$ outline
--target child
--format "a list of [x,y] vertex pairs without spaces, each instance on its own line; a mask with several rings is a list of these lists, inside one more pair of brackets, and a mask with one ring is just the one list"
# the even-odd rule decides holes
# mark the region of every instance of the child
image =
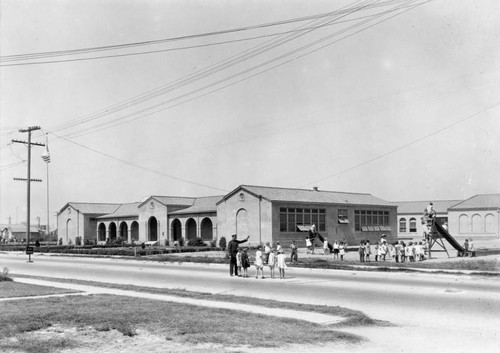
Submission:
[[248,250],[244,249],[241,256],[241,259],[243,271],[243,277],[248,277],[248,269],[250,266],[249,258],[248,257],[247,251]]
[[335,240],[333,244],[333,250],[334,258],[338,259],[339,251],[339,244],[338,240]]
[[360,262],[364,262],[365,260],[365,245],[364,241],[360,241],[360,244],[358,250],[360,261]]
[[365,249],[365,260],[366,262],[370,262],[371,249],[370,245],[369,240],[366,240]]
[[295,239],[290,246],[291,252],[291,257],[290,262],[293,264],[298,262],[298,250]]
[[261,272],[261,276],[262,280],[264,278],[263,269],[263,261],[262,246],[258,245],[257,250],[255,256],[256,256],[254,264],[255,264],[256,270],[256,277],[257,279],[259,275],[259,271]]
[[272,249],[269,255],[268,263],[270,270],[270,274],[271,278],[274,278],[274,272],[276,264],[276,254],[274,249]]
[[280,278],[281,279],[285,279],[285,271],[286,265],[285,260],[285,256],[283,252],[284,251],[280,251],[277,256],[277,265],[279,270]]
[[269,243],[266,243],[264,248],[264,252],[262,260],[263,264],[267,264],[269,255],[271,251],[271,248]]
[[241,272],[242,264],[241,257],[242,259],[242,250],[243,249],[239,248],[237,253],[236,256],[236,262],[238,277],[240,277],[242,276]]
[[279,241],[277,241],[277,246],[276,251],[278,252],[282,250],[282,247]]
[[309,254],[311,250],[312,246],[311,239],[310,241],[309,237],[306,237],[305,239],[307,250],[307,254]]
[[329,254],[329,251],[328,242],[327,238],[324,238],[323,247],[324,253],[325,255]]
[[377,242],[374,247],[375,259],[376,262],[378,262],[379,258],[379,245]]
[[341,261],[345,260],[344,259],[345,251],[345,247],[343,242],[340,242],[339,247],[339,252]]

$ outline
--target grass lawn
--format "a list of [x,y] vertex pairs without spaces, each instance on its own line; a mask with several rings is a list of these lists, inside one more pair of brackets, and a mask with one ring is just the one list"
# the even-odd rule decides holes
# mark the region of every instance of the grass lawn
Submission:
[[20,283],[9,281],[0,282],[0,298],[9,298],[18,297],[37,296],[54,294],[73,293],[77,293],[77,291],[65,289],[50,287]]
[[[0,334],[0,351],[19,349],[31,353],[53,352],[68,348],[85,346],[89,342],[86,336],[113,330],[117,330],[127,337],[134,337],[143,331],[161,337],[166,349],[170,342],[195,345],[210,343],[225,346],[276,347],[288,344],[314,344],[321,342],[359,343],[363,339],[355,335],[336,331],[331,327],[323,326],[307,322],[234,311],[226,309],[217,309],[173,303],[107,295],[92,295],[88,296],[71,296],[65,297],[8,301],[2,303]],[[76,328],[76,333],[86,328],[85,337],[74,334],[62,337],[56,337],[46,334],[35,336],[33,332],[51,327]],[[87,349],[99,352],[99,344],[95,342]]]
[[181,289],[175,289],[157,288],[126,285],[98,282],[69,279],[56,279],[48,277],[37,277],[25,275],[16,275],[16,277],[36,278],[51,281],[96,286],[107,288],[114,288],[133,291],[177,296],[196,299],[219,301],[231,303],[240,303],[244,302],[245,304],[271,308],[280,308],[299,311],[313,312],[336,316],[344,317],[346,319],[341,322],[330,326],[343,326],[380,325],[378,326],[388,325],[388,323],[375,320],[369,317],[365,314],[359,311],[338,306],[316,305],[305,304],[290,302],[286,302],[248,297],[243,300],[241,296],[186,291]]

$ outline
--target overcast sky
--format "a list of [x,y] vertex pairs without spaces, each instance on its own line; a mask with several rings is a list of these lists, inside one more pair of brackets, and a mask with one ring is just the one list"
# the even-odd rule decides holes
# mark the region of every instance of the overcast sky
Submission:
[[[1,194],[0,223],[26,221],[26,182],[14,181],[13,177],[26,177],[26,147],[9,141],[28,137],[17,130],[38,124],[43,129],[33,133],[33,141],[44,143],[47,132],[51,159],[49,167],[51,223],[55,223],[54,214],[69,201],[132,203],[150,195],[193,196],[222,195],[242,184],[306,188],[316,186],[324,190],[370,193],[387,201],[463,199],[482,193],[500,193],[500,3],[496,1],[399,1],[373,6],[378,1],[291,1],[287,0],[155,1],[105,1],[1,0],[0,122],[1,126]],[[43,147],[32,147],[32,178],[42,178],[44,183],[32,183],[32,221],[46,222],[46,166],[40,157]],[[66,50],[109,46],[197,35],[201,36],[74,55]],[[12,55],[44,53],[63,50],[60,56],[16,57]],[[229,33],[206,35],[220,31]]]

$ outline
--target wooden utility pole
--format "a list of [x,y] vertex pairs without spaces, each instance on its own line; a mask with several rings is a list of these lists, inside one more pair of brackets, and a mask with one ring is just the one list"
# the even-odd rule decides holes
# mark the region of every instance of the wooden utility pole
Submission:
[[38,126],[33,126],[26,129],[20,129],[19,132],[28,133],[28,142],[16,140],[12,140],[13,143],[19,143],[26,144],[28,149],[27,177],[27,179],[18,178],[14,178],[14,180],[26,180],[27,184],[27,214],[26,247],[26,252],[29,256],[28,262],[32,262],[31,259],[31,255],[33,252],[33,248],[29,246],[30,238],[30,186],[32,181],[41,182],[41,179],[31,179],[31,145],[42,146],[46,146],[43,144],[31,142],[31,132],[41,128]]

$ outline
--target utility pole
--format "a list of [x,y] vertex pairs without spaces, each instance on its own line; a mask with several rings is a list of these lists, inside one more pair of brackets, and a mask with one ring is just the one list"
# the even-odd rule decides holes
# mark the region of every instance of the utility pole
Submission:
[[32,262],[31,259],[31,255],[33,252],[33,248],[29,246],[30,238],[30,187],[32,181],[41,182],[41,179],[31,179],[31,145],[42,146],[46,146],[43,144],[31,142],[31,132],[41,128],[38,126],[33,126],[26,129],[20,129],[19,132],[24,133],[28,132],[28,142],[17,140],[12,140],[12,142],[26,144],[28,149],[27,177],[27,179],[17,178],[13,179],[22,181],[26,180],[27,186],[27,214],[26,247],[26,252],[29,256],[28,262]]

